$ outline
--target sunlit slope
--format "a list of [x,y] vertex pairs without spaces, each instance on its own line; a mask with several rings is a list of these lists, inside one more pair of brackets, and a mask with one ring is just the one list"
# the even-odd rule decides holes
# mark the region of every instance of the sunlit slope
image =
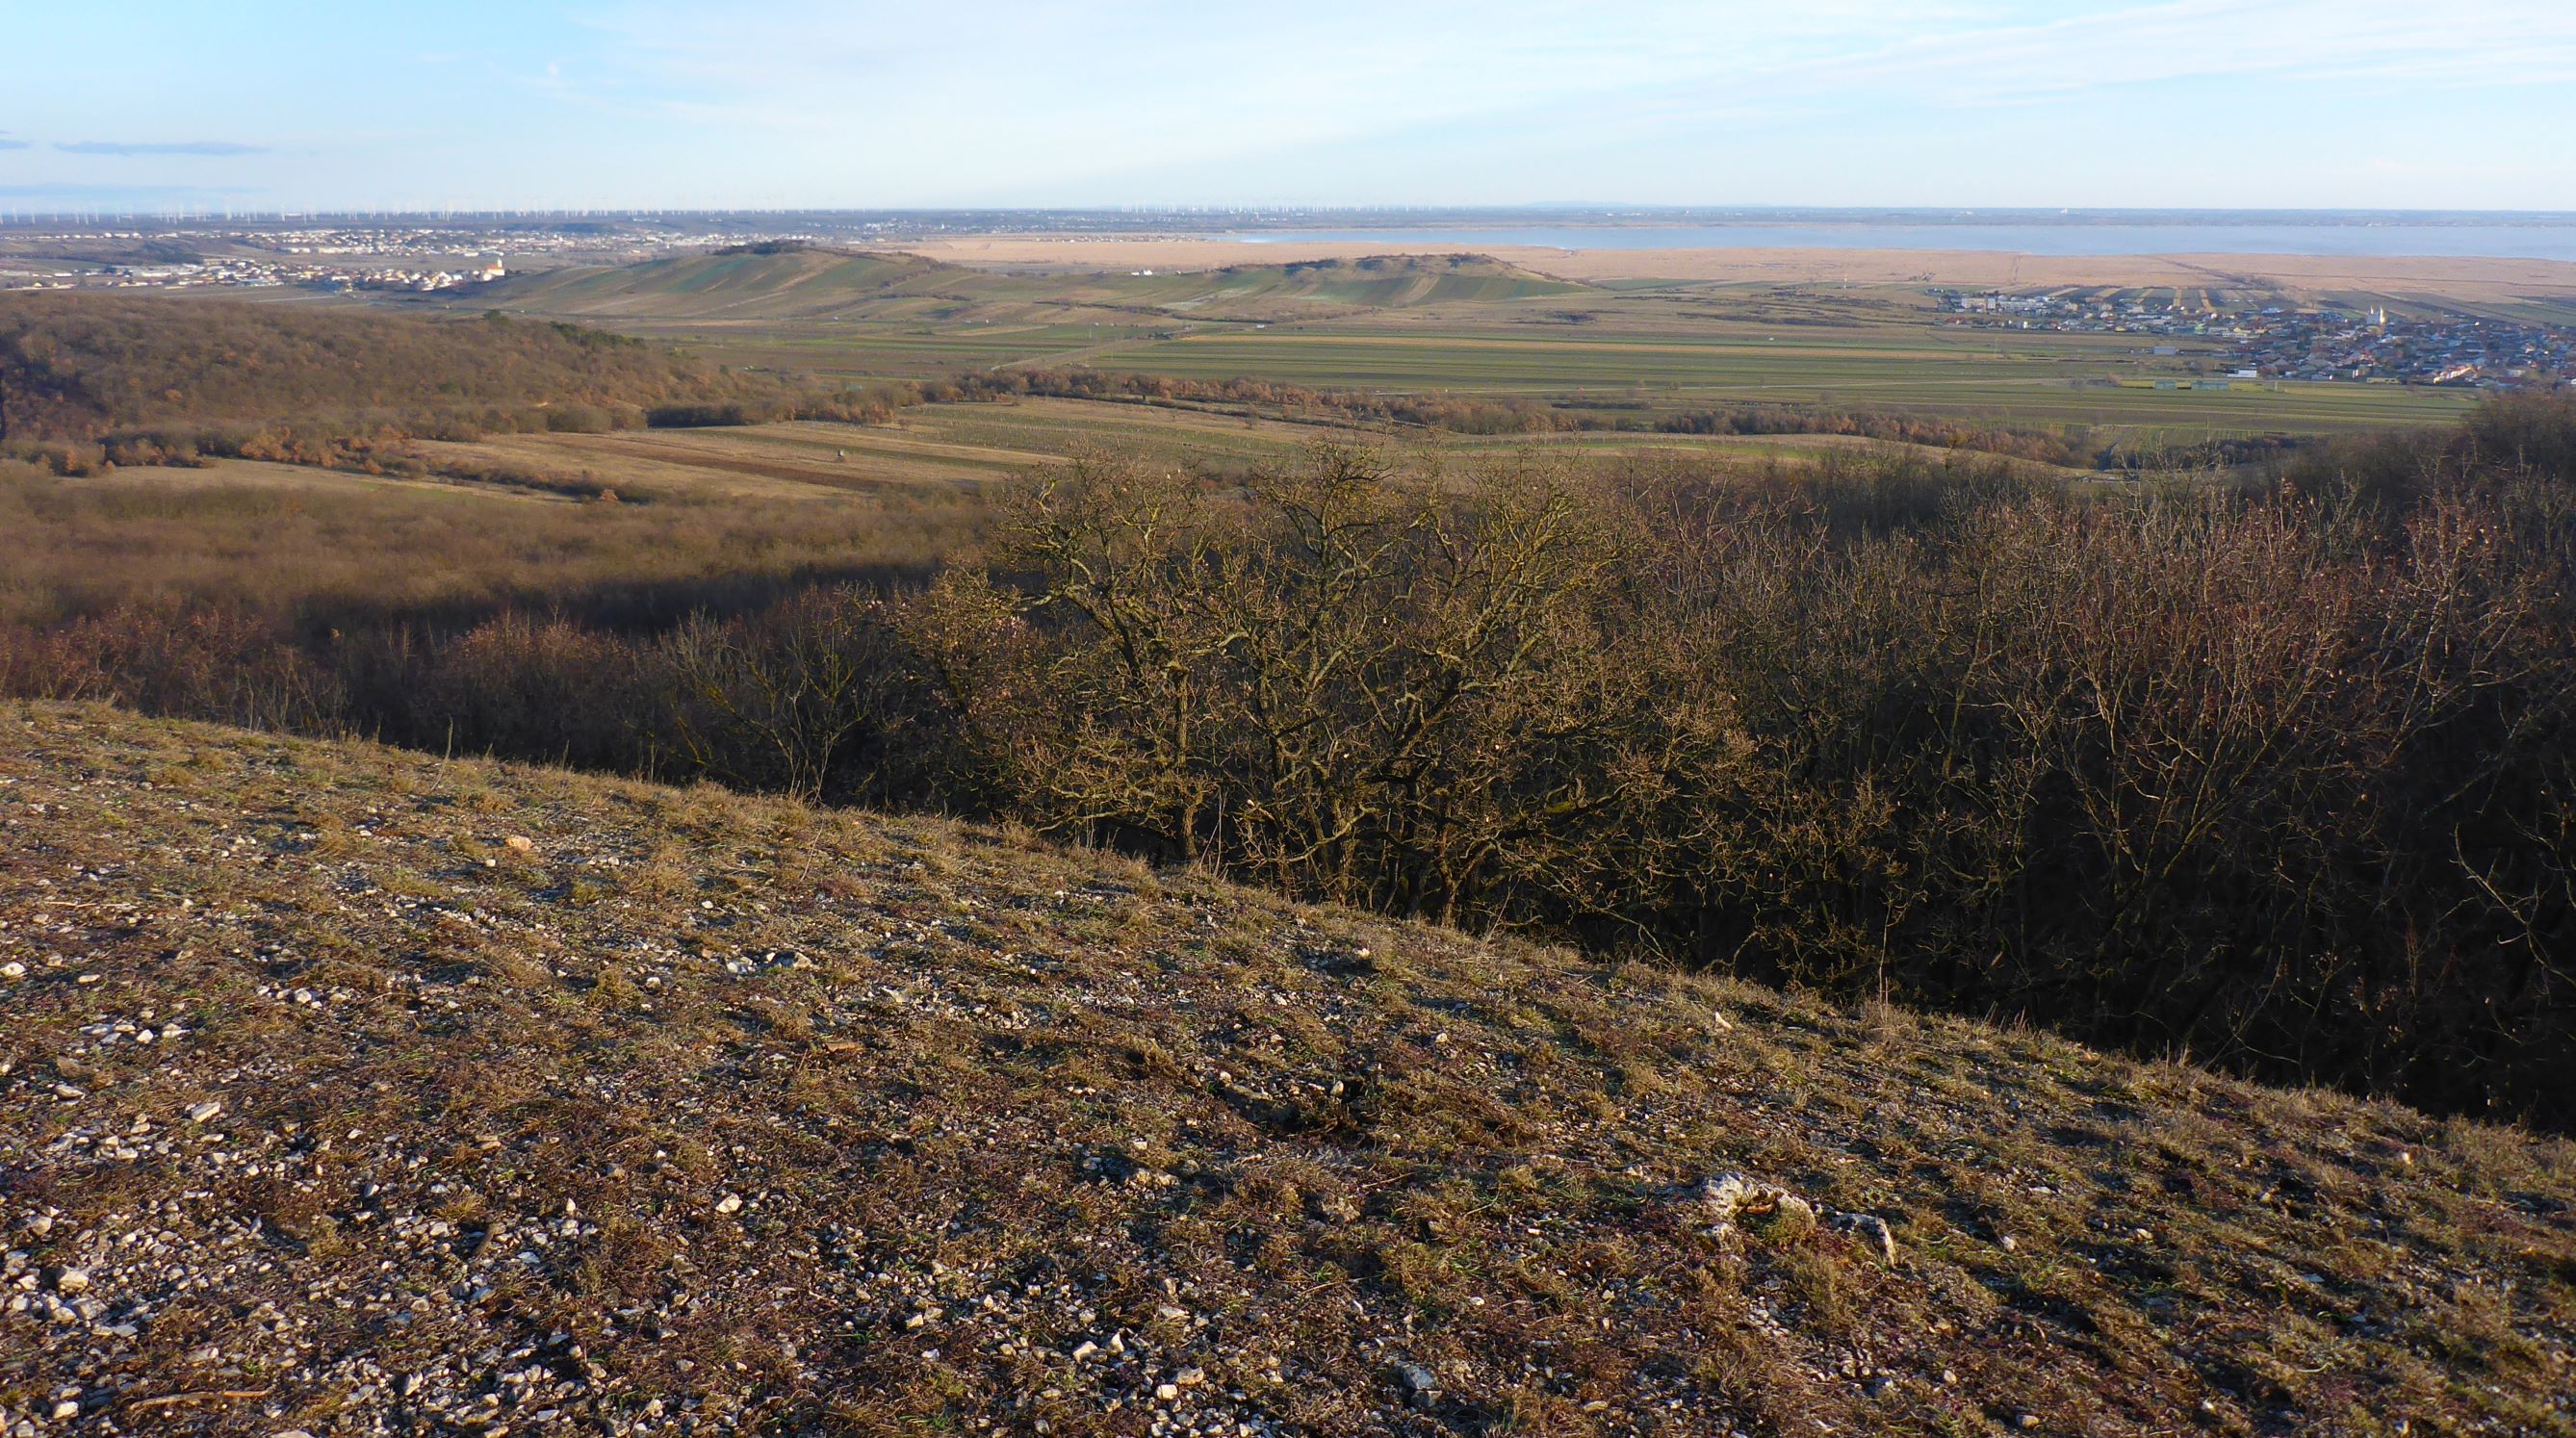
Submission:
[[1436,256],[1390,256],[1241,267],[1164,277],[1153,293],[1158,302],[1175,309],[1281,301],[1374,308],[1392,308],[1455,303],[1485,303],[1591,293],[1591,287],[1554,279],[1475,254]]
[[477,302],[540,313],[597,317],[696,318],[778,318],[828,312],[868,299],[909,291],[927,279],[964,272],[912,256],[807,249],[770,252],[744,251],[686,256],[627,266],[547,271],[512,280],[476,293]]
[[160,1433],[754,1433],[1361,1434],[2251,1434],[2568,1432],[2576,1258],[2568,1146],[2522,1132],[2105,1056],[2043,1035],[1803,997],[1355,914],[959,826],[47,705],[0,712],[0,1212],[13,1284],[0,1318],[0,1431]]
[[904,254],[785,248],[693,255],[619,267],[561,270],[515,279],[467,297],[472,303],[567,317],[648,321],[724,321],[850,319],[1015,322],[1150,315],[1173,318],[1261,320],[1452,304],[1481,305],[1590,294],[1592,289],[1473,255],[1397,256],[1245,266],[1191,272],[1007,273],[947,265]]

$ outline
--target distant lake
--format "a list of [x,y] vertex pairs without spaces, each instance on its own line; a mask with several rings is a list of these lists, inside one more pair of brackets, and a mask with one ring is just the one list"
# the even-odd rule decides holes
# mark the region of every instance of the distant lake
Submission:
[[2551,220],[2528,223],[2128,223],[2003,221],[1986,223],[1737,223],[1697,226],[1647,224],[1549,227],[1423,228],[1235,232],[1216,237],[1254,243],[1390,244],[1474,248],[1524,246],[1566,249],[1871,249],[1997,251],[2046,256],[2112,256],[2202,254],[2542,259],[2576,262],[2576,223]]

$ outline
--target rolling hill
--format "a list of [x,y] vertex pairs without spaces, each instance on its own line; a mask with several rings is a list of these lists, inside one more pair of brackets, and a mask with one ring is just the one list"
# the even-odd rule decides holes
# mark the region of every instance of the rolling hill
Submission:
[[949,825],[43,705],[0,708],[0,1209],[9,1291],[0,1315],[0,1433],[701,1432],[1951,1434],[2569,1432],[2576,1327],[2576,1151],[2522,1132],[2113,1058],[2037,1034],[1865,1008],[1290,903],[1204,878]]
[[571,268],[521,275],[476,292],[476,302],[537,313],[596,318],[635,317],[666,319],[782,318],[837,312],[871,299],[920,293],[923,287],[974,273],[909,255],[858,253],[824,249],[755,247],[726,252],[687,255],[628,266]]
[[1309,261],[1184,272],[1018,273],[971,269],[897,253],[861,253],[818,248],[763,247],[650,261],[632,266],[544,271],[503,282],[458,301],[533,313],[598,320],[737,322],[851,319],[1028,322],[1134,321],[1138,316],[1259,321],[1441,304],[1482,304],[1594,293],[1589,287],[1557,280],[1476,255],[1401,256]]
[[1227,306],[1268,301],[1307,302],[1369,308],[1394,308],[1453,303],[1482,303],[1594,293],[1591,287],[1558,280],[1478,255],[1390,255],[1349,260],[1325,259],[1171,275],[1167,288],[1173,296],[1160,301],[1168,308]]

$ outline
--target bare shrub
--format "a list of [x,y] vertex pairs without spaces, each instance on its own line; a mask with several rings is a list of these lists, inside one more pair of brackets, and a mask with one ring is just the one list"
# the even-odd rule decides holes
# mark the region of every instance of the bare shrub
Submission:
[[781,791],[808,799],[876,797],[909,787],[895,772],[917,767],[910,731],[917,720],[905,666],[883,603],[853,588],[810,590],[750,617],[729,621],[702,614],[685,621],[652,649],[648,673],[665,707],[659,733],[676,765],[742,787]]
[[[729,513],[527,505],[551,555],[597,548],[531,582],[513,550],[379,498],[364,515],[232,490],[166,500],[109,482],[0,474],[0,519],[52,538],[0,588],[0,685],[253,724],[361,732],[853,802],[941,806],[1212,867],[1303,894],[1478,927],[1505,925],[1846,994],[2033,1017],[2094,1040],[2466,1109],[2561,1121],[2576,1045],[2576,501],[2564,400],[2498,405],[2455,433],[2375,441],[2300,460],[2275,485],[2177,482],[2075,497],[1996,461],[1885,453],[1741,478],[1655,461],[1582,483],[1521,460],[1447,474],[1332,445],[1240,485],[1093,456],[1030,477],[1007,498],[991,559],[902,594],[829,583],[828,547],[791,552]],[[406,607],[384,562],[386,515],[449,568]],[[765,544],[759,573],[722,568],[738,534]],[[670,583],[621,591],[617,575],[649,557]],[[884,527],[831,545],[902,547]]]
[[1642,685],[1648,667],[1627,661],[1640,636],[1611,625],[1623,550],[1582,495],[1548,476],[1515,475],[1478,487],[1466,504],[1398,476],[1367,450],[1325,446],[1295,470],[1259,477],[1241,494],[1095,457],[1031,481],[1011,503],[1006,563],[1038,574],[1038,588],[1016,606],[988,586],[948,586],[919,620],[972,746],[998,788],[1053,828],[1104,834],[1177,860],[1210,860],[1301,893],[1453,919],[1539,907],[1489,902],[1526,884],[1569,909],[1630,888],[1610,871],[1657,864],[1652,843],[1602,843],[1667,800],[1679,775],[1732,757],[1723,704],[1672,703]]

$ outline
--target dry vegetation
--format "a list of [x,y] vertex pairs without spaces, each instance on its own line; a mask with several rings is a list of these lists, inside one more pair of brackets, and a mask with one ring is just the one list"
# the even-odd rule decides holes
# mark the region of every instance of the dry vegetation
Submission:
[[[140,603],[182,540],[231,547],[214,507],[132,526],[85,509],[87,486],[35,479],[22,492],[89,525],[48,522],[49,571],[0,635],[0,681],[13,693],[531,758],[869,805],[996,817],[1337,902],[1965,1012],[2034,1015],[2098,1043],[2556,1126],[2576,1059],[2576,994],[2556,960],[2576,924],[2576,666],[2569,661],[2570,412],[2540,401],[2493,408],[2471,428],[2328,455],[2254,496],[2203,487],[2078,498],[2005,467],[1894,457],[1743,477],[1645,461],[1608,478],[1499,457],[1413,474],[1372,451],[1328,448],[1242,483],[1094,459],[1048,468],[1012,493],[990,561],[834,582],[829,560],[971,531],[972,511],[922,509],[922,531],[797,534],[765,507],[627,523],[629,509],[388,492],[404,504],[501,503],[550,523],[388,535],[432,596],[392,608],[354,562],[323,588],[294,569],[352,534],[255,526],[276,578],[232,555],[200,567],[201,593]],[[593,546],[532,562],[576,534]]]
[[[715,365],[680,349],[568,323],[513,320],[495,309],[476,319],[128,297],[17,295],[0,304],[0,463],[30,463],[66,476],[95,476],[119,467],[200,467],[223,458],[320,466],[373,476],[447,479],[575,498],[638,498],[654,469],[676,457],[750,476],[827,483],[812,463],[761,463],[707,454],[709,443],[666,433],[799,419],[880,425],[923,403],[1017,401],[1037,395],[1153,407],[1183,415],[1410,433],[1419,437],[1596,434],[1720,436],[1812,435],[1985,451],[2058,466],[2107,457],[2107,443],[2080,427],[2037,427],[1805,404],[1661,410],[1559,397],[1479,397],[1426,388],[1403,394],[1252,379],[1199,379],[1010,363],[932,378],[871,382],[818,380],[801,367]],[[1391,285],[1458,281],[1451,268],[1405,269]],[[992,474],[1017,456],[952,453],[948,460]],[[715,257],[718,265],[792,265],[803,256]],[[800,269],[750,278],[791,285],[811,277]]]
[[227,302],[17,293],[0,300],[0,459],[33,460],[61,474],[90,474],[112,465],[195,464],[219,455],[418,475],[430,471],[408,442],[418,439],[470,439],[490,432],[601,431],[646,425],[735,424],[797,415],[881,419],[897,399],[851,387],[824,387],[707,364],[663,346],[574,325],[515,321],[494,313],[475,320],[436,321],[337,308],[308,310]]
[[2576,1153],[2523,1132],[2099,1055],[2044,1035],[1809,1001],[1741,984],[1301,906],[1198,876],[947,825],[139,718],[99,708],[18,705],[0,719],[0,1221],[10,1285],[0,1319],[0,1423],[51,1433],[699,1432],[1330,1433],[2553,1433],[2576,1427]]
[[890,487],[846,494],[810,487],[745,494],[746,484],[629,483],[643,503],[580,502],[512,487],[404,482],[227,461],[198,470],[134,470],[70,481],[0,462],[0,531],[12,536],[9,563],[0,569],[0,623],[21,635],[100,625],[99,641],[131,625],[194,622],[278,641],[401,623],[440,629],[515,609],[576,616],[611,627],[669,624],[696,610],[752,607],[810,585],[927,574],[982,533],[986,510],[971,494],[944,486]]
[[898,732],[951,731],[950,796],[1175,860],[1212,862],[1295,893],[1471,925],[1507,924],[1845,992],[2033,1014],[2095,1039],[2555,1123],[2576,1063],[2576,996],[2554,962],[2576,922],[2570,819],[2576,812],[2576,668],[2570,668],[2568,412],[2500,407],[2454,444],[2390,445],[2299,473],[2285,493],[2248,500],[2197,492],[2076,502],[1997,469],[1827,471],[1779,487],[1696,487],[1668,473],[1608,495],[1540,473],[1487,475],[1463,500],[1401,482],[1370,454],[1330,450],[1235,497],[1180,478],[1082,466],[1043,477],[1016,498],[1003,555],[1034,587],[950,579],[893,624],[929,669],[944,712],[899,709]]
[[[2508,399],[2463,423],[2157,483],[2077,482],[2031,459],[2085,458],[2063,432],[1757,407],[1580,416],[1550,404],[1020,368],[860,391],[731,370],[575,327],[81,299],[0,306],[2,444],[0,620],[0,1434],[999,1431],[1045,1433],[2575,1432],[2576,1160],[2565,1144],[2576,1029],[2576,406]],[[1281,272],[1302,288],[1520,284],[1457,266]],[[715,301],[778,275],[758,254],[697,267]],[[684,789],[453,758],[477,753],[705,786]],[[1777,430],[1813,432],[1796,456],[1749,449]],[[2011,1021],[1914,1017],[1890,999]],[[1378,442],[1302,444],[1357,423]]]

